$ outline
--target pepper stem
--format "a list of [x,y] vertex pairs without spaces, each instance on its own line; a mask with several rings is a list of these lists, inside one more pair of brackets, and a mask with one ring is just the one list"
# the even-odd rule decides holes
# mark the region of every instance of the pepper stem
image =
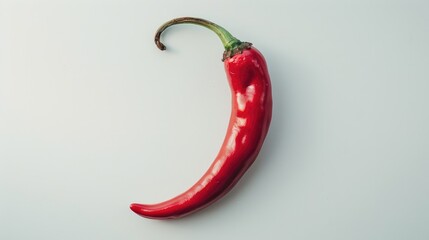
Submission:
[[233,36],[226,30],[222,27],[214,23],[204,19],[199,18],[187,17],[182,17],[180,18],[176,18],[169,21],[160,26],[156,33],[155,38],[155,42],[157,46],[160,50],[165,50],[166,46],[160,41],[160,39],[162,32],[172,25],[189,23],[187,24],[194,24],[202,26],[207,28],[211,30],[216,33],[222,42],[225,49],[224,57],[223,60],[234,55],[239,52],[241,52],[245,49],[249,49],[252,43],[242,42]]

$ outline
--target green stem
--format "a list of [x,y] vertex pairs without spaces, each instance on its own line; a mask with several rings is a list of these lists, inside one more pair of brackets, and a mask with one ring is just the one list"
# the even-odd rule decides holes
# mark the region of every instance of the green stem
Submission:
[[160,50],[165,50],[166,48],[164,44],[160,41],[160,37],[163,31],[169,27],[173,25],[186,23],[199,25],[207,28],[211,30],[217,34],[221,41],[226,51],[231,51],[243,43],[234,37],[226,30],[220,26],[210,21],[198,18],[186,17],[181,18],[177,18],[169,21],[163,24],[157,31],[155,37],[155,42],[157,46]]
[[224,45],[225,51],[223,55],[222,61],[223,61],[236,55],[237,54],[241,54],[243,51],[251,48],[252,44],[247,42],[242,42],[236,38],[232,36],[229,32],[220,26],[212,22],[202,19],[198,18],[186,17],[178,18],[169,21],[163,24],[157,31],[155,37],[155,42],[157,46],[160,50],[165,50],[166,48],[164,44],[160,40],[161,35],[164,30],[173,25],[186,23],[199,25],[207,28],[211,30],[216,33]]

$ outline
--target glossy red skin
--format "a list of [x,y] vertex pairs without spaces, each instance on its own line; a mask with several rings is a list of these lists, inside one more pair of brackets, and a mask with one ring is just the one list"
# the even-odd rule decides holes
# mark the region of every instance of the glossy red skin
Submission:
[[223,144],[216,158],[202,178],[188,190],[174,198],[161,203],[148,205],[135,203],[130,206],[131,210],[143,217],[155,219],[169,219],[182,217],[208,206],[229,192],[255,160],[261,148],[269,128],[272,112],[272,98],[270,78],[264,58],[256,48],[253,47],[225,60],[224,64],[232,94],[232,110],[228,128]]

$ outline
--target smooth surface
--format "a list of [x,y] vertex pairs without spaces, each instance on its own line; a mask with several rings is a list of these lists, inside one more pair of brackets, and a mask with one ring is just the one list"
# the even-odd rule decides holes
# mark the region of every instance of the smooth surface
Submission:
[[151,204],[134,203],[130,205],[130,209],[140,216],[153,219],[175,219],[184,217],[208,207],[229,193],[255,161],[262,147],[268,132],[272,116],[272,95],[271,84],[267,65],[263,56],[256,48],[248,46],[245,50],[237,48],[230,50],[235,52],[234,56],[228,57],[224,60],[225,70],[231,92],[231,115],[223,143],[216,157],[208,169],[194,185],[184,192],[175,197],[159,203]]
[[[429,3],[425,1],[254,1],[154,1],[58,1],[0,0],[0,227],[0,239],[277,239],[360,239],[429,239],[429,183],[427,171],[429,167],[429,44]],[[153,221],[138,217],[127,208],[131,201],[156,202],[176,195],[194,183],[209,166],[222,143],[229,117],[230,97],[221,59],[222,47],[216,36],[208,30],[194,26],[178,26],[165,32],[165,43],[171,51],[160,52],[153,43],[153,35],[159,25],[177,15],[203,17],[216,22],[244,41],[251,41],[265,56],[270,70],[275,105],[271,128],[259,158],[232,192],[219,202],[202,212],[178,221]]]

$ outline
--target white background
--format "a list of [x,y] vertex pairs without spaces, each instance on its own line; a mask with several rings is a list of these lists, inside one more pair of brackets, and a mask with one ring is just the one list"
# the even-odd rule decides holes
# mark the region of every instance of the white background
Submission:
[[[425,1],[334,1],[197,1],[152,0],[148,1],[106,1],[0,0],[0,239],[305,239],[417,239],[429,239],[429,143],[429,3]],[[230,96],[221,59],[223,48],[216,35],[202,27],[187,25],[177,26],[165,32],[164,40],[170,51],[160,52],[153,43],[154,31],[164,22],[178,16],[202,17],[222,25],[241,40],[252,42],[266,57],[271,75],[274,95],[274,112],[271,130],[258,160],[230,194],[207,209],[178,221],[157,221],[140,218],[127,208],[131,202],[152,203],[165,200],[187,189],[202,175],[214,158],[223,140],[230,113]]]

